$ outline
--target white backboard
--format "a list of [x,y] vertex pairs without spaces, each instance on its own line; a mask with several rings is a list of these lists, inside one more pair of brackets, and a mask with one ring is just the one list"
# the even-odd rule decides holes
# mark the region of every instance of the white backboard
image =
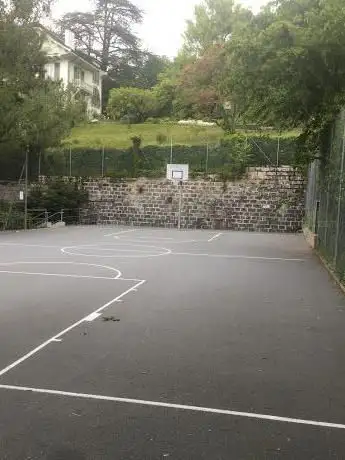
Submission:
[[167,164],[167,179],[175,181],[188,181],[189,173],[189,165],[187,164]]

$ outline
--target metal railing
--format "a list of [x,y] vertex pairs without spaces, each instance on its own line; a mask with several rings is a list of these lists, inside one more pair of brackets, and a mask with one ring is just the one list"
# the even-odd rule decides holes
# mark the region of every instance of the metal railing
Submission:
[[46,209],[30,209],[28,212],[28,228],[43,228],[47,226],[48,220],[48,210]]
[[90,94],[93,95],[93,92],[94,86],[89,84],[84,81],[80,79],[74,79],[72,82],[73,85],[77,88],[82,89],[86,91]]

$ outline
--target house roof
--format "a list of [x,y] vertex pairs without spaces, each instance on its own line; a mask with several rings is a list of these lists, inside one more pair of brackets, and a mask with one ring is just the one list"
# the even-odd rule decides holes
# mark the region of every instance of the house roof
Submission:
[[81,59],[98,70],[101,70],[100,66],[100,62],[85,53],[80,50],[74,49],[71,47],[65,44],[64,40],[57,34],[41,24],[40,25],[39,23],[38,28],[42,30],[48,35],[55,41],[65,48],[70,54],[74,55],[80,59]]

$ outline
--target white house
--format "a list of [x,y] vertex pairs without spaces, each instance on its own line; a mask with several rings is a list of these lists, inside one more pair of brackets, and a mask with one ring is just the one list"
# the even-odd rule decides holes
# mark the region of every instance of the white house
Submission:
[[60,39],[60,37],[43,27],[41,29],[45,35],[44,42],[42,48],[49,58],[49,62],[45,66],[45,71],[46,77],[55,80],[62,80],[65,86],[70,85],[74,88],[76,94],[80,95],[87,103],[87,110],[90,117],[101,113],[102,99],[102,77],[107,73],[102,71],[98,62],[75,48],[75,43],[74,34],[70,31],[65,31],[65,40]]

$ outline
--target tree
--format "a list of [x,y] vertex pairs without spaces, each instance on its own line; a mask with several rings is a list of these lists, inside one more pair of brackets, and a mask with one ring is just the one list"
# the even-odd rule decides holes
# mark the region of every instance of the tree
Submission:
[[223,87],[230,94],[235,94],[242,103],[242,112],[247,119],[264,124],[276,125],[279,129],[300,127],[303,131],[301,138],[305,147],[309,143],[309,150],[314,152],[318,149],[323,136],[330,122],[345,102],[345,32],[344,28],[345,12],[343,0],[278,0],[274,5],[270,5],[252,20],[250,26],[228,43],[227,79]]
[[152,53],[138,50],[138,52],[130,57],[123,57],[117,60],[116,69],[112,69],[111,74],[113,81],[113,87],[119,87],[123,86],[132,87],[136,87],[146,89],[152,89],[158,82],[158,77],[170,64],[169,59],[163,56],[158,56]]
[[180,116],[180,109],[175,100],[177,96],[177,91],[179,84],[179,80],[181,72],[184,67],[185,66],[194,62],[195,58],[181,51],[178,54],[173,61],[167,64],[164,70],[157,78],[158,82],[153,89],[158,101],[158,110],[157,115],[163,117],[175,115]]
[[247,9],[235,4],[235,0],[206,0],[201,4],[196,6],[194,13],[195,19],[187,21],[187,28],[184,37],[184,50],[189,54],[199,56],[203,54],[209,47],[218,44],[223,44],[229,40],[235,28],[240,28],[250,20],[252,13]]
[[0,0],[0,14],[1,20],[18,25],[25,25],[37,23],[46,17],[50,15],[51,6],[54,0]]
[[[236,4],[234,0],[206,0],[195,8],[195,17],[193,21],[188,21],[184,39],[183,54],[191,59],[185,64],[179,73],[177,82],[176,97],[174,103],[174,110],[180,117],[207,118],[215,119],[226,131],[233,132],[237,115],[237,106],[234,95],[224,90],[223,81],[225,77],[224,73],[225,59],[227,52],[225,45],[231,41],[234,35],[246,28],[251,21],[253,16],[251,11]],[[228,111],[225,107],[232,107]]]
[[132,62],[137,59],[139,51],[139,41],[133,30],[133,26],[142,21],[142,13],[140,9],[128,0],[95,0],[95,7],[93,11],[89,13],[80,12],[66,13],[59,23],[61,31],[69,29],[75,33],[77,47],[88,55],[96,59],[100,62],[102,70],[109,73],[109,77],[105,83],[102,99],[106,104],[109,89],[115,85],[111,82],[116,79],[119,69],[125,68],[128,72],[129,68],[126,69],[125,62]]
[[147,118],[156,114],[157,108],[157,100],[153,91],[136,88],[115,88],[110,91],[107,112],[112,119],[117,120],[125,119],[129,122],[137,123],[144,122]]
[[207,118],[216,119],[221,117],[221,107],[224,101],[219,90],[219,81],[222,75],[222,71],[224,64],[224,49],[222,45],[213,45],[200,57],[195,59],[192,63],[185,65],[180,73],[176,92],[175,109],[178,105],[181,109],[181,115],[196,118]]
[[128,0],[96,0],[94,12],[88,13],[80,12],[66,13],[59,25],[64,29],[69,29],[73,31],[76,37],[78,48],[84,51],[89,55],[100,61],[101,65],[103,71],[108,71],[115,63],[116,59],[129,51],[136,51],[138,46],[138,37],[132,32],[133,25],[140,23],[142,19],[142,14],[141,10]]
[[68,90],[61,87],[58,83],[44,79],[44,68],[47,58],[41,50],[42,38],[34,27],[35,23],[21,21],[17,18],[25,17],[29,8],[29,3],[25,3],[23,12],[19,11],[20,1],[13,6],[7,5],[7,9],[0,18],[0,153],[0,168],[2,175],[19,175],[24,156],[23,152],[28,148],[32,154],[31,162],[33,166],[39,150],[58,144],[69,132],[73,123],[82,117],[81,103],[77,103]]
[[163,56],[158,56],[148,52],[143,53],[143,59],[141,60],[141,64],[138,68],[137,74],[134,82],[137,87],[149,89],[154,87],[158,82],[158,78],[161,73],[169,66],[170,62],[168,58]]

